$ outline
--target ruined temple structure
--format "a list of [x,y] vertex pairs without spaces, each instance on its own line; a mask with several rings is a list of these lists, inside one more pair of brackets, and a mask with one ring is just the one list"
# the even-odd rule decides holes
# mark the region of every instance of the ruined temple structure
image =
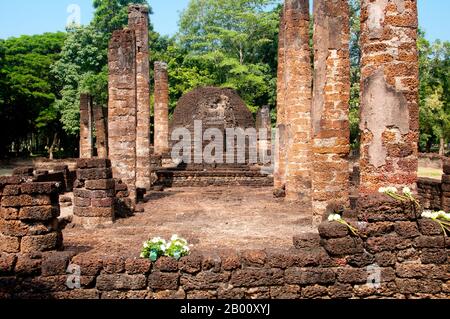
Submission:
[[[430,298],[450,299],[449,241],[437,221],[421,216],[418,204],[401,202],[378,192],[379,187],[394,186],[400,189],[406,186],[419,193],[422,208],[448,211],[450,207],[450,159],[443,159],[443,181],[417,179],[418,103],[417,0],[361,0],[361,156],[359,166],[352,175],[353,188],[360,189],[357,198],[350,203],[349,126],[349,8],[346,0],[314,0],[313,56],[309,44],[310,9],[308,0],[284,0],[279,33],[276,141],[260,135],[253,144],[262,148],[273,142],[275,160],[273,178],[250,160],[257,147],[244,146],[245,154],[228,162],[209,147],[212,139],[216,149],[237,150],[226,138],[230,128],[270,130],[270,110],[262,107],[255,120],[243,101],[233,89],[205,87],[187,93],[179,100],[172,121],[168,122],[168,84],[167,67],[163,62],[155,65],[155,153],[151,153],[149,120],[148,9],[142,6],[130,5],[128,29],[114,31],[109,47],[109,85],[108,130],[102,133],[102,114],[87,95],[81,95],[81,159],[77,160],[75,177],[66,166],[55,168],[53,174],[24,167],[15,170],[13,176],[0,177],[0,299],[126,299],[204,299],[396,298],[403,299]],[[189,255],[178,259],[162,257],[155,262],[140,257],[141,242],[148,239],[148,231],[171,231],[180,224],[195,242]],[[159,210],[159,215],[144,209],[141,216],[129,216],[140,190],[149,188],[152,181],[157,186],[189,186],[185,202],[170,204],[178,192],[152,193],[146,208]],[[66,229],[59,194],[74,190],[74,222],[95,230],[73,227]],[[178,135],[189,140],[188,147],[174,159],[166,153],[176,150]],[[96,122],[97,154],[110,157],[93,159],[92,134],[93,118]],[[340,213],[354,229],[335,221],[324,220],[333,212]],[[255,189],[237,186],[269,186],[256,196],[247,195]],[[293,230],[285,247],[278,241],[289,229]],[[216,161],[206,162],[201,152],[209,149]],[[270,188],[274,185],[276,197],[286,197],[286,201],[270,199]],[[226,219],[233,209],[240,213],[234,223]],[[199,191],[191,186],[227,185]],[[293,219],[285,221],[288,227],[276,223],[290,213]],[[118,227],[113,224],[116,218],[127,218]],[[258,240],[256,247],[249,247],[252,236]],[[214,219],[209,225],[205,213],[212,213]],[[249,221],[266,221],[254,227]],[[261,206],[248,206],[250,201],[257,201]],[[222,227],[226,237],[217,233]],[[271,219],[259,219],[266,213]]]
[[[280,194],[281,189],[289,200],[294,200],[311,207],[314,223],[319,224],[332,207],[349,208],[349,97],[350,93],[349,62],[349,10],[347,0],[314,0],[314,33],[313,38],[314,68],[310,63],[308,27],[309,23],[309,1],[299,0],[286,0],[280,22],[279,47],[277,124],[278,132],[275,169],[275,194]],[[360,161],[361,181],[358,192],[362,195],[372,195],[377,193],[379,188],[389,186],[416,188],[418,161],[418,56],[416,44],[417,34],[417,4],[415,0],[363,0],[361,10],[361,47],[362,51],[361,72],[361,157]],[[311,82],[312,70],[314,75]]]
[[[260,186],[271,186],[273,181],[269,174],[261,172],[259,168],[250,164],[256,164],[258,159],[257,140],[257,134],[254,140],[247,136],[242,150],[237,137],[229,129],[233,130],[237,129],[243,132],[248,129],[252,129],[256,132],[255,120],[244,102],[234,90],[226,88],[202,87],[189,92],[181,97],[177,104],[169,129],[172,140],[171,145],[173,151],[182,137],[190,139],[189,150],[180,150],[176,155],[178,160],[167,167],[158,170],[159,182],[167,186],[208,186],[237,185]],[[265,116],[260,118],[260,126],[268,127],[268,109]],[[206,153],[211,155],[211,162],[205,157]],[[213,140],[215,147],[211,146]],[[256,160],[251,163],[251,158]],[[219,137],[223,140],[215,140]]]

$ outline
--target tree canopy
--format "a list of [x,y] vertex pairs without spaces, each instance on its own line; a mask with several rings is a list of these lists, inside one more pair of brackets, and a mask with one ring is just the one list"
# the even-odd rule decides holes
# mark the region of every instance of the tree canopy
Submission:
[[[62,156],[77,156],[79,125],[79,93],[90,93],[97,104],[107,106],[107,47],[112,32],[127,25],[127,8],[130,3],[148,4],[148,0],[93,0],[94,16],[89,25],[79,27],[71,26],[65,32],[51,33],[0,40],[0,156],[12,151],[23,151],[48,155],[58,148]],[[276,99],[277,55],[280,1],[270,0],[190,0],[188,6],[180,15],[178,33],[171,37],[162,36],[153,31],[151,22],[149,28],[151,65],[156,61],[166,61],[169,66],[170,105],[172,111],[181,95],[199,86],[210,85],[235,88],[254,114],[261,106],[270,105],[274,124],[276,120]],[[444,151],[444,146],[450,141],[449,68],[450,43],[441,41],[431,43],[426,40],[424,32],[420,32],[418,43],[420,55],[420,146],[423,151]],[[360,53],[359,43],[360,27],[358,0],[349,0],[351,11],[351,41],[350,45],[351,65],[351,86],[350,109],[351,136],[353,147],[357,150],[359,137]]]

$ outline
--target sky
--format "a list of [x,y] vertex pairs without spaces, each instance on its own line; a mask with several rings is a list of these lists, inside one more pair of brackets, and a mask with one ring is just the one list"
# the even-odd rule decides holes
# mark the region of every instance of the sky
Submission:
[[[81,24],[88,24],[92,18],[93,12],[92,4],[93,0],[22,0],[16,1],[4,0],[0,0],[0,39],[3,39],[14,36],[40,34],[46,32],[64,31],[68,19],[73,16],[77,16],[77,8],[79,8]],[[419,10],[419,19],[420,25],[426,32],[426,38],[432,41],[438,39],[450,41],[450,24],[448,15],[450,11],[450,0],[418,0]],[[178,28],[177,22],[180,13],[187,5],[190,0],[148,0],[153,9],[154,13],[151,17],[152,22],[156,31],[163,35],[171,35],[175,34]]]

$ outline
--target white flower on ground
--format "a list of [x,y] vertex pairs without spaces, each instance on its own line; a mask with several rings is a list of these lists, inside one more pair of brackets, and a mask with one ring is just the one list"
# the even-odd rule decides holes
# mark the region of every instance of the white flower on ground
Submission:
[[425,210],[425,212],[424,210],[421,216],[424,218],[431,218],[429,219],[433,218],[431,217],[433,213],[433,212],[429,210]]
[[189,250],[191,249],[187,246],[184,246],[183,249],[187,252],[191,251]]
[[386,190],[386,192],[393,193],[397,193],[398,191],[396,187],[387,187]]
[[411,195],[412,193],[410,188],[408,187],[404,187],[403,190],[403,194],[407,195]]
[[162,244],[160,247],[163,252],[165,252],[167,248],[166,245]]
[[328,217],[328,221],[332,222],[333,221],[338,221],[342,219],[340,215],[338,214],[332,214]]
[[145,258],[145,254],[143,253],[141,253],[140,256],[140,258]]
[[178,235],[174,234],[176,235],[174,235],[171,237],[171,241],[175,241],[179,239]]
[[380,193],[384,193],[382,194],[386,193],[386,188],[384,187],[380,187],[378,191]]

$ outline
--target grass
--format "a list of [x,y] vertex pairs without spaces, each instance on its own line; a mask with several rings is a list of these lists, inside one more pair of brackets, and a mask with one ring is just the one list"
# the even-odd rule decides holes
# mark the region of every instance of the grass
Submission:
[[418,174],[419,177],[422,177],[436,179],[440,180],[442,178],[443,172],[441,169],[431,168],[419,167]]

